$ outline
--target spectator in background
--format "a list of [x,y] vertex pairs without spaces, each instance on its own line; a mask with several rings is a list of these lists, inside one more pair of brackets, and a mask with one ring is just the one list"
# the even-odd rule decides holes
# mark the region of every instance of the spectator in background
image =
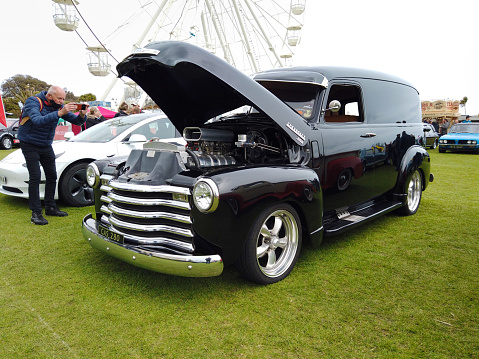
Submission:
[[470,116],[468,115],[466,115],[466,117],[464,121],[461,122],[465,123],[471,123]]
[[439,124],[437,120],[438,119],[434,119],[432,122],[432,125],[437,133],[439,133]]
[[82,127],[83,131],[84,130],[93,126],[106,120],[104,116],[101,113],[97,106],[92,106],[87,116],[87,119],[85,123]]
[[448,120],[444,118],[440,126],[440,135],[446,135],[448,131],[449,125]]
[[[132,104],[132,109],[131,114],[136,113],[143,113],[143,112],[138,104]],[[135,110],[135,112],[132,111]]]
[[129,107],[127,103],[125,102],[123,102],[119,107],[119,111],[116,113],[114,117],[126,116],[128,115],[127,110],[128,112],[128,107]]

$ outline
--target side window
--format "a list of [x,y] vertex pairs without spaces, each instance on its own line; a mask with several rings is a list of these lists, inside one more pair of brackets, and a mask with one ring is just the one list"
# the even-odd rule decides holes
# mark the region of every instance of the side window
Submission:
[[164,118],[146,124],[142,126],[135,130],[132,134],[140,134],[145,136],[148,141],[155,137],[162,139],[170,138],[179,137],[180,135],[174,126],[169,119]]
[[328,105],[331,101],[336,100],[341,103],[341,108],[337,113],[330,110],[326,110],[324,117],[325,122],[337,123],[358,122],[363,122],[361,106],[360,90],[358,86],[347,84],[349,85],[333,85],[330,90],[326,104]]

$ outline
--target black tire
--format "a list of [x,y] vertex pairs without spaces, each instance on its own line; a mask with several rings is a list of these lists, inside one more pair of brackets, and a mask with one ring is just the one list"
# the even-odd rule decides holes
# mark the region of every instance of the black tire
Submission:
[[406,194],[407,194],[405,206],[401,207],[399,212],[403,215],[412,215],[416,213],[419,207],[422,196],[423,183],[423,179],[421,173],[417,170],[411,174],[408,181],[405,187]]
[[0,147],[3,149],[8,150],[12,149],[13,144],[13,140],[12,139],[9,135],[6,135],[2,137],[0,143]]
[[439,151],[438,149],[439,153],[444,153],[447,151],[443,149],[440,148],[442,147],[439,147]]
[[69,206],[78,207],[88,206],[94,204],[94,193],[92,188],[87,185],[86,178],[86,168],[89,164],[85,162],[80,162],[66,169],[62,175],[58,187],[60,200]]
[[352,178],[352,171],[349,169],[343,169],[340,173],[336,182],[336,186],[337,190],[341,192],[347,189],[349,186],[351,182]]
[[289,204],[277,204],[263,211],[254,222],[250,230],[243,249],[236,264],[237,269],[243,277],[256,283],[263,284],[271,284],[280,281],[289,275],[297,261],[300,252],[302,240],[302,230],[300,220],[295,210]]

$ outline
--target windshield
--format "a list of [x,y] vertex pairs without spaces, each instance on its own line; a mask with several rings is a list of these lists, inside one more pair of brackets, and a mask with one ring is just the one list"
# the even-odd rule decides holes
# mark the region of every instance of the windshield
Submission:
[[475,124],[469,123],[471,124],[456,124],[452,126],[449,132],[450,133],[479,133],[479,124]]
[[315,104],[318,97],[319,90],[323,90],[323,88],[317,85],[306,83],[285,82],[279,81],[261,81],[260,84],[262,85],[293,109],[304,118],[307,120],[311,120],[314,115]]
[[144,119],[153,116],[153,114],[149,113],[147,114],[143,114],[117,117],[100,123],[83,131],[74,137],[70,139],[70,141],[77,142],[102,142],[100,143],[108,142]]

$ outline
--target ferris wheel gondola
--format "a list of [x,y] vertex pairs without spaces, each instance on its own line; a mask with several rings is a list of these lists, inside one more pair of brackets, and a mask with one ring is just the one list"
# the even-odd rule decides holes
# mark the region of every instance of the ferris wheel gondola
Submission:
[[[300,42],[306,5],[304,0],[163,0],[158,6],[156,2],[146,4],[140,8],[145,12],[145,18],[138,15],[137,19],[146,25],[131,49],[132,51],[154,41],[172,40],[189,42],[206,49],[215,54],[248,75],[267,69],[290,66],[294,58],[294,49]],[[99,49],[106,46],[115,48],[105,41],[95,46],[87,46],[98,61],[94,62],[90,60],[89,64],[95,64],[95,71],[89,71],[95,75],[104,76],[109,67],[108,52]],[[61,3],[65,9],[71,4],[76,10],[77,0],[52,0],[56,3]],[[102,95],[101,99],[105,101],[117,81],[115,77]],[[70,18],[76,17],[74,11],[68,9]],[[152,7],[155,7],[152,15]]]

